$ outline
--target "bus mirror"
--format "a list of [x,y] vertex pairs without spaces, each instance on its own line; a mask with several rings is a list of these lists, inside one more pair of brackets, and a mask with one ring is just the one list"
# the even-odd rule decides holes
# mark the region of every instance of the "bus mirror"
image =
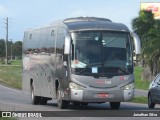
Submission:
[[65,56],[66,55],[70,54],[71,41],[71,38],[68,34],[65,38],[65,42],[64,51]]
[[136,33],[132,33],[134,41],[135,51],[136,56],[137,54],[141,54],[141,43],[140,39]]

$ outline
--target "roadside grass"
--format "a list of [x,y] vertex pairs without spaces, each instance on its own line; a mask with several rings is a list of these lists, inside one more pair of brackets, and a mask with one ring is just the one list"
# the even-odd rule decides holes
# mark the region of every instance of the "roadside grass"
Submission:
[[5,117],[1,118],[3,117],[0,117],[0,120],[18,120],[20,119],[16,118]]
[[128,102],[139,103],[147,104],[148,100],[147,101],[147,97],[143,96],[137,96],[139,97],[134,97],[134,99]]
[[134,68],[135,82],[135,88],[138,89],[148,90],[149,85],[150,83],[150,81],[146,80],[141,80],[141,74],[143,70],[143,68],[141,67],[136,67]]
[[[150,86],[150,81],[146,80],[142,80],[141,77],[142,71],[143,73],[143,68],[141,67],[136,67],[134,68],[135,82],[135,89],[139,89],[148,90],[149,84]],[[129,102],[137,103],[140,103],[147,104],[148,100],[147,101],[147,97],[143,96],[136,96],[138,97],[134,97],[134,99]]]
[[13,66],[15,65],[9,66],[11,65],[2,66],[4,65],[0,66],[0,84],[6,85],[7,86],[16,88],[21,89],[22,87],[22,68],[21,63],[22,62],[18,61],[13,64],[18,65],[20,66]]
[[[13,61],[9,60],[8,62],[9,64],[7,65],[22,65],[22,60],[11,60]],[[5,61],[0,60],[0,65],[5,65]]]
[[22,60],[12,60],[11,63],[11,65],[21,65],[22,67]]

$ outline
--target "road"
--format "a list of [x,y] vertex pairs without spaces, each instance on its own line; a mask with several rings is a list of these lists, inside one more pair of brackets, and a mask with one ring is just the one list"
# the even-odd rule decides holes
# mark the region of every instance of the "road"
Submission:
[[135,89],[135,96],[143,96],[147,97],[148,93],[148,91],[139,89]]
[[[47,105],[32,105],[30,100],[30,96],[28,95],[24,95],[21,91],[9,88],[2,86],[0,86],[0,110],[3,111],[56,111],[54,114],[58,111],[59,111],[58,119],[63,119],[63,114],[62,117],[59,117],[60,114],[65,112],[69,112],[69,114],[74,114],[73,116],[76,116],[78,120],[91,120],[91,118],[96,120],[99,120],[99,117],[95,117],[93,118],[92,115],[95,116],[95,114],[98,114],[98,111],[106,111],[106,113],[111,114],[112,114],[108,103],[100,104],[90,104],[87,106],[76,106],[76,107],[71,104],[68,108],[69,109],[62,110],[58,109],[56,104],[56,100],[49,101]],[[121,104],[120,110],[114,111],[116,114],[120,114],[120,113],[124,114],[125,111],[131,111],[129,110],[136,111],[145,111],[149,110],[147,105],[145,104],[141,104],[124,102],[124,103]],[[160,112],[160,106],[157,105],[153,112],[157,110]],[[70,120],[74,120],[76,118],[74,117],[66,117],[64,118]],[[108,117],[106,118],[111,120],[114,118],[112,117]],[[90,114],[89,117],[85,117],[86,116],[86,114]],[[138,118],[137,120],[140,120],[144,118],[143,116],[142,118]],[[85,112],[83,113],[81,112],[86,111],[85,116],[83,116]],[[86,113],[89,111],[93,112],[91,113]],[[155,116],[154,120],[158,119]],[[149,120],[147,117],[145,120]],[[125,119],[128,119],[126,116]],[[101,117],[101,119],[105,119],[103,118]],[[144,92],[143,90],[142,94]],[[82,116],[79,115],[82,114]],[[51,118],[46,118],[49,119]],[[87,111],[85,110],[89,110]],[[69,115],[71,116],[73,115]],[[122,120],[124,120],[123,118]],[[136,117],[135,118],[136,120]]]

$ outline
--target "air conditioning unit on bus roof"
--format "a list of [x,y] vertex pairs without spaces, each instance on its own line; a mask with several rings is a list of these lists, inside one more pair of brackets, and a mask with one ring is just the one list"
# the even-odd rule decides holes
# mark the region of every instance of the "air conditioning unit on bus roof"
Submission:
[[75,18],[68,18],[64,20],[64,23],[72,22],[83,21],[102,21],[113,22],[109,19],[105,18],[91,17],[77,17]]

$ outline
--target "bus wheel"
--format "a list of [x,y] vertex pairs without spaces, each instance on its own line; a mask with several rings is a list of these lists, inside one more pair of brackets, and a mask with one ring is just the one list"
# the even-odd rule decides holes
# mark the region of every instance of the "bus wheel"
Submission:
[[57,96],[57,102],[58,106],[60,109],[64,109],[67,108],[67,107],[69,103],[68,101],[62,100],[62,94],[60,88],[61,87],[58,87]]
[[120,107],[120,102],[110,102],[110,105],[111,109],[119,109]]
[[34,88],[32,84],[31,89],[31,100],[33,105],[36,105],[40,103],[40,97],[39,96],[35,96],[34,93]]

